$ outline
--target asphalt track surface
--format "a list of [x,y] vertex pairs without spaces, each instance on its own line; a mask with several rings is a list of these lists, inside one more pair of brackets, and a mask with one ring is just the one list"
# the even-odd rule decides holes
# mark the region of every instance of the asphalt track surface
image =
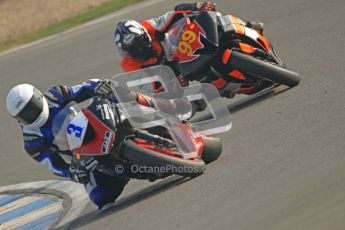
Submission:
[[[345,229],[345,84],[344,49],[345,25],[344,20],[345,4],[344,0],[281,0],[255,0],[251,1],[231,0],[218,0],[217,7],[223,14],[231,13],[243,19],[265,21],[265,34],[274,45],[291,70],[302,73],[302,80],[300,86],[276,95],[270,94],[232,109],[233,127],[231,131],[221,135],[224,149],[223,154],[218,161],[210,165],[204,175],[190,180],[174,177],[153,183],[142,181],[131,181],[121,196],[115,209],[102,215],[96,213],[94,206],[90,204],[83,214],[68,228],[91,229],[287,229]],[[106,78],[121,72],[118,64],[120,59],[115,53],[112,42],[113,29],[116,22],[126,18],[142,19],[160,15],[180,1],[168,0],[93,25],[75,30],[26,48],[0,56],[1,139],[0,186],[39,180],[54,179],[43,166],[38,165],[24,153],[20,131],[15,122],[5,112],[5,98],[8,90],[17,83],[30,82],[42,90],[60,82],[74,84],[93,77]]]

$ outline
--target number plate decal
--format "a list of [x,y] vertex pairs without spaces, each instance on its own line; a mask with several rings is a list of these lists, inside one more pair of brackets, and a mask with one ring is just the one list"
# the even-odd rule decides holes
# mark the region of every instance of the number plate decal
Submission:
[[68,143],[70,147],[71,150],[78,148],[81,146],[85,135],[88,122],[88,121],[83,112],[79,112],[73,119],[68,126],[67,131],[67,135]]
[[203,48],[204,46],[201,42],[200,36],[206,37],[206,34],[202,27],[195,21],[192,24],[188,25],[184,32],[182,34],[179,41],[176,53],[177,58],[178,57],[179,62],[188,62],[193,60],[197,58],[199,55],[194,55],[196,50]]

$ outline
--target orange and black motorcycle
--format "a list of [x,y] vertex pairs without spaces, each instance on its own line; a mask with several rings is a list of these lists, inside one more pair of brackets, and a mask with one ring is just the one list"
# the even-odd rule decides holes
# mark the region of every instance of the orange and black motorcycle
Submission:
[[299,74],[286,69],[284,63],[270,43],[260,32],[246,26],[244,22],[237,18],[230,15],[222,16],[215,12],[209,11],[192,15],[188,15],[173,24],[165,35],[165,39],[162,43],[168,63],[176,63],[177,69],[186,80],[196,80],[200,82],[205,82],[212,83],[219,89],[229,82],[240,83],[243,85],[260,85],[263,81],[266,85],[281,84],[291,87],[298,85],[300,80]]

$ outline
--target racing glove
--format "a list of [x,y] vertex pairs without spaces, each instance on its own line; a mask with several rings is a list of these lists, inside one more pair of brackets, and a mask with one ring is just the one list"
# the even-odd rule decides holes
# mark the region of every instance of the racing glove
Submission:
[[94,90],[95,94],[98,95],[105,97],[109,97],[112,93],[112,89],[110,80],[106,79],[105,80],[101,80],[98,84],[96,88]]
[[83,184],[87,184],[90,180],[89,174],[86,170],[77,168],[75,168],[71,166],[70,169],[70,179],[74,182]]
[[215,11],[216,9],[216,4],[214,3],[208,2],[200,3],[202,2],[197,2],[195,6],[197,10],[201,12],[210,11]]
[[72,160],[69,170],[70,170],[70,176],[71,180],[77,183],[85,184],[89,183],[90,179],[90,172],[91,172],[97,167],[98,163],[99,162],[92,157],[85,160],[79,161],[75,159]]

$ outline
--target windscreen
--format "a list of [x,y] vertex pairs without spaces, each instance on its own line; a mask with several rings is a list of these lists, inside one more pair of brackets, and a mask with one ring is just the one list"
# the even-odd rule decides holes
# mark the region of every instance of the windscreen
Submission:
[[163,42],[161,43],[163,47],[166,57],[168,61],[172,61],[174,58],[175,53],[178,46],[178,43],[182,33],[184,31],[186,23],[187,18],[182,18],[172,25],[169,30],[165,33],[165,38]]
[[54,140],[53,143],[62,151],[70,150],[68,143],[67,136],[67,128],[72,119],[76,116],[80,109],[77,103],[75,102],[71,102],[65,106],[56,116],[54,119],[52,126],[52,131],[54,136]]
[[[228,110],[223,103],[217,89],[212,84],[195,84],[182,88],[173,71],[167,66],[160,65],[133,72],[116,75],[112,79],[112,89],[119,102],[117,106],[121,109],[132,126],[139,129],[146,129],[158,126],[163,126],[168,130],[179,150],[183,158],[188,159],[196,157],[198,153],[198,148],[195,142],[195,137],[214,134],[227,131],[231,128],[231,118]],[[139,104],[135,96],[131,91],[131,88],[156,81],[160,82],[164,89],[164,92],[148,95],[151,97],[153,106],[147,109]],[[204,100],[212,114],[211,119],[200,121],[191,124],[187,128],[184,121],[189,119],[192,113],[192,107],[190,101],[200,100]]]

